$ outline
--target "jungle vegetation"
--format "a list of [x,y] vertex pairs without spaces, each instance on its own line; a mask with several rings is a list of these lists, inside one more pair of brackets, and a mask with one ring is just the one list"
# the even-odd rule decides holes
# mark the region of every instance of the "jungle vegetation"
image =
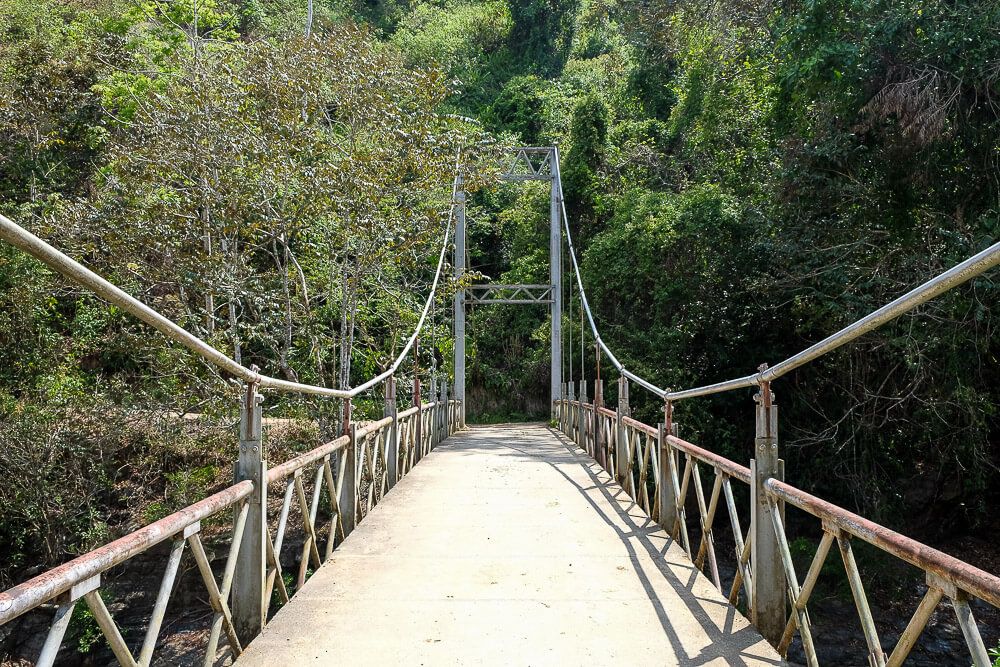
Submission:
[[[1000,2],[967,0],[796,0],[756,3],[691,0],[315,0],[309,25],[305,0],[0,0],[0,210],[237,358],[289,378],[341,387],[372,375],[389,362],[417,319],[444,225],[457,153],[471,164],[470,268],[504,283],[547,281],[547,189],[498,184],[495,166],[506,145],[559,145],[570,224],[601,334],[627,366],[662,386],[683,387],[744,375],[796,352],[994,242],[1000,231]],[[226,479],[236,390],[216,373],[126,316],[0,243],[0,459],[4,585],[30,564],[66,559]],[[776,384],[788,479],[833,501],[927,538],[996,533],[1000,502],[998,276],[986,275]],[[548,418],[548,328],[546,313],[528,308],[488,307],[470,314],[470,418]],[[749,390],[677,405],[683,436],[739,461],[750,460],[754,406]],[[449,294],[442,295],[421,363],[442,375],[450,371]],[[574,294],[564,327],[574,333],[565,375],[594,378],[593,337],[580,338],[579,297]],[[268,414],[303,417],[321,432],[337,421],[337,408],[275,395]],[[635,388],[631,401],[637,417],[655,424],[661,406]],[[381,398],[358,404],[359,419],[380,413]],[[614,376],[605,369],[607,401],[615,401]]]

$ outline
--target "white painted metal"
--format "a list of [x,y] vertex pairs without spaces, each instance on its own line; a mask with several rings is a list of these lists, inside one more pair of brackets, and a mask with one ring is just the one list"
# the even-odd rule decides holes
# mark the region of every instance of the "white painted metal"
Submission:
[[233,588],[232,615],[236,633],[242,643],[246,644],[260,632],[266,620],[267,601],[266,597],[267,559],[267,465],[262,436],[262,401],[253,384],[246,385],[241,411],[239,449],[235,478],[237,482],[248,480],[254,483],[254,492],[247,502],[248,514],[238,559],[239,566]]
[[777,408],[761,398],[756,407],[755,457],[751,464],[752,507],[751,526],[751,570],[753,574],[751,619],[755,627],[773,644],[777,645],[783,633],[786,621],[785,601],[786,585],[779,547],[774,531],[770,514],[772,508],[763,484],[767,479],[778,476],[779,465],[777,425]]
[[554,146],[548,157],[552,176],[550,192],[550,214],[549,249],[550,283],[552,285],[551,300],[550,391],[551,406],[561,398],[562,370],[562,244],[561,221],[562,191],[557,150]]
[[487,285],[474,285],[465,291],[466,295],[465,303],[469,305],[500,304],[552,304],[552,286],[547,284],[541,285],[519,284],[489,284]]
[[[454,368],[455,398],[461,402],[460,409],[462,413],[461,420],[464,424],[466,385],[466,331],[465,290],[458,289],[454,298]],[[467,262],[466,241],[466,194],[464,188],[464,178],[460,167],[456,177],[455,196],[455,245],[454,262],[455,280],[460,283],[464,275]]]

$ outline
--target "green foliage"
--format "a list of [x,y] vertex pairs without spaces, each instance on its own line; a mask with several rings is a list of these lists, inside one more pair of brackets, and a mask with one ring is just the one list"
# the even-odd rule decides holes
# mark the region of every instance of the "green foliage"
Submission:
[[[852,601],[852,593],[846,572],[834,545],[823,564],[815,586],[813,600],[820,600],[827,597],[835,597],[844,602]],[[799,537],[789,541],[789,549],[796,572],[808,572],[818,548],[818,541],[804,537]]]
[[609,122],[607,106],[599,96],[592,93],[579,101],[574,108],[570,129],[570,148],[567,154],[567,165],[562,171],[567,210],[583,231],[585,238],[593,234],[597,222],[596,217],[602,202],[604,186],[600,173],[605,153]]
[[51,196],[80,194],[86,185],[89,163],[93,160],[101,138],[99,107],[88,89],[97,82],[99,67],[98,51],[105,40],[112,41],[102,31],[102,23],[91,14],[76,10],[71,3],[57,5],[17,0],[1,0],[0,5],[0,115],[0,200],[0,209],[9,212],[13,206],[27,202],[40,202]]
[[581,100],[574,108],[570,133],[571,147],[567,157],[569,164],[582,164],[592,170],[598,169],[604,156],[608,127],[608,110],[606,105],[598,95],[591,94]]
[[[105,641],[103,634],[90,608],[84,601],[80,599],[73,609],[67,634],[74,639],[77,652],[83,655],[88,655],[101,643]],[[102,589],[98,589],[98,594],[106,601],[107,593]]]
[[417,3],[404,18],[390,40],[403,51],[410,63],[421,66],[436,63],[460,77],[466,86],[475,84],[470,80],[487,62],[485,58],[501,49],[505,44],[511,28],[510,12],[505,2],[491,1],[482,3],[470,2],[456,2],[440,5],[429,3]]
[[218,481],[219,471],[217,467],[212,465],[207,465],[164,474],[167,484],[165,495],[166,499],[176,510],[191,504],[207,496],[209,491]]
[[529,75],[510,79],[490,106],[484,110],[483,115],[492,130],[499,132],[509,132],[517,135],[526,146],[540,145],[544,118],[544,99],[542,95],[543,81],[537,77]]
[[546,76],[558,73],[566,61],[571,51],[576,13],[580,0],[508,0],[513,24],[510,34],[510,47],[526,72]]
[[616,20],[617,3],[613,0],[587,0],[579,10],[573,40],[572,55],[574,59],[585,60],[596,58],[606,54],[613,54],[629,47]]

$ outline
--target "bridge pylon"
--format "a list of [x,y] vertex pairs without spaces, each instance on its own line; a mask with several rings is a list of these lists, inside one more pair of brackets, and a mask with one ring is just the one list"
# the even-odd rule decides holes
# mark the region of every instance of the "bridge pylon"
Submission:
[[[501,304],[527,305],[548,304],[551,318],[550,351],[550,404],[554,413],[556,401],[563,399],[562,382],[562,194],[557,147],[545,147],[523,147],[515,150],[515,156],[502,175],[502,179],[509,182],[544,181],[550,183],[549,248],[549,284],[478,284],[457,291],[454,303],[454,334],[455,398],[460,401],[461,410],[460,424],[465,425],[466,305]],[[461,280],[467,267],[466,200],[463,175],[460,170],[456,178],[455,211],[456,230],[454,264],[456,280]]]

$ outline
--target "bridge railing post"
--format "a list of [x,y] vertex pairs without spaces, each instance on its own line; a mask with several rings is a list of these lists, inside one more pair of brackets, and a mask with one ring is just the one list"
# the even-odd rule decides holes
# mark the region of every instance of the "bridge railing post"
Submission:
[[430,408],[429,407],[427,442],[428,453],[436,446],[438,435],[438,426],[437,422],[438,412],[437,410],[439,397],[438,394],[438,382],[433,378],[429,382],[431,394],[429,398]]
[[609,470],[607,458],[606,443],[603,442],[603,432],[602,417],[597,410],[603,406],[603,380],[597,379],[595,382],[594,409],[592,414],[593,418],[592,420],[593,438],[595,453],[595,458],[598,462],[605,470]]
[[449,395],[449,400],[447,404],[447,435],[450,437],[455,432],[456,414],[456,405],[453,395]]
[[438,400],[435,406],[435,446],[441,442],[444,437],[443,433],[444,399],[444,385],[442,381],[440,385],[437,395]]
[[267,465],[262,436],[262,401],[255,383],[247,383],[245,387],[245,393],[240,412],[240,433],[239,452],[234,474],[236,482],[251,480],[254,485],[254,491],[248,502],[249,508],[239,551],[232,592],[232,615],[234,628],[240,641],[245,645],[259,634],[266,620],[267,607],[266,590],[267,500]]
[[356,527],[357,517],[358,495],[357,472],[358,463],[357,434],[357,424],[352,422],[349,426],[349,441],[344,459],[345,468],[341,474],[343,479],[341,496],[339,506],[342,516],[342,521],[345,539]]
[[593,457],[593,452],[589,444],[589,440],[586,429],[586,411],[585,407],[587,400],[587,382],[582,379],[580,384],[579,407],[577,415],[578,422],[577,439],[577,444],[580,446]]
[[450,434],[450,411],[449,389],[447,380],[442,380],[442,405],[440,421],[441,440],[446,439]]
[[615,459],[616,477],[621,485],[627,488],[627,478],[630,474],[629,465],[630,460],[629,451],[630,444],[623,418],[630,416],[629,397],[629,385],[627,377],[621,376],[618,381],[618,405],[616,421],[616,436]]
[[442,417],[444,413],[443,406],[443,400],[439,392],[438,396],[438,400],[435,405],[434,424],[434,446],[436,447],[443,439]]
[[564,409],[562,415],[562,430],[565,435],[572,437],[572,429],[571,424],[574,411],[570,403],[575,400],[576,392],[576,382],[570,381],[567,385],[567,391],[564,397]]
[[384,416],[393,418],[388,436],[387,469],[388,487],[392,489],[398,480],[399,450],[399,428],[398,411],[396,395],[396,381],[394,376],[390,376],[386,382]]
[[443,398],[442,423],[442,429],[443,439],[446,439],[450,434],[450,404],[451,392],[446,380],[443,384],[444,398]]
[[419,339],[414,343],[414,368],[413,391],[413,404],[417,409],[414,425],[413,436],[414,449],[413,466],[421,460],[423,453],[423,415],[421,401],[421,387],[419,375],[418,351],[419,347]]
[[671,402],[667,401],[664,405],[664,422],[659,425],[658,432],[659,458],[659,516],[660,524],[669,534],[673,535],[677,520],[677,502],[674,492],[674,479],[676,466],[673,450],[668,441],[668,436],[678,437],[678,426],[673,420],[673,407]]
[[433,449],[436,438],[436,421],[437,389],[437,382],[432,378],[429,382],[429,386],[430,394],[428,398],[429,407],[426,419],[427,425],[427,431],[425,434],[427,450],[427,454]]
[[770,512],[775,511],[767,500],[764,482],[770,478],[782,478],[782,462],[778,454],[777,409],[774,404],[769,382],[761,382],[759,393],[755,394],[756,410],[755,458],[751,461],[752,505],[751,529],[752,535],[751,553],[752,591],[753,607],[751,611],[751,620],[758,630],[773,646],[780,642],[786,622],[786,584],[778,542]]

